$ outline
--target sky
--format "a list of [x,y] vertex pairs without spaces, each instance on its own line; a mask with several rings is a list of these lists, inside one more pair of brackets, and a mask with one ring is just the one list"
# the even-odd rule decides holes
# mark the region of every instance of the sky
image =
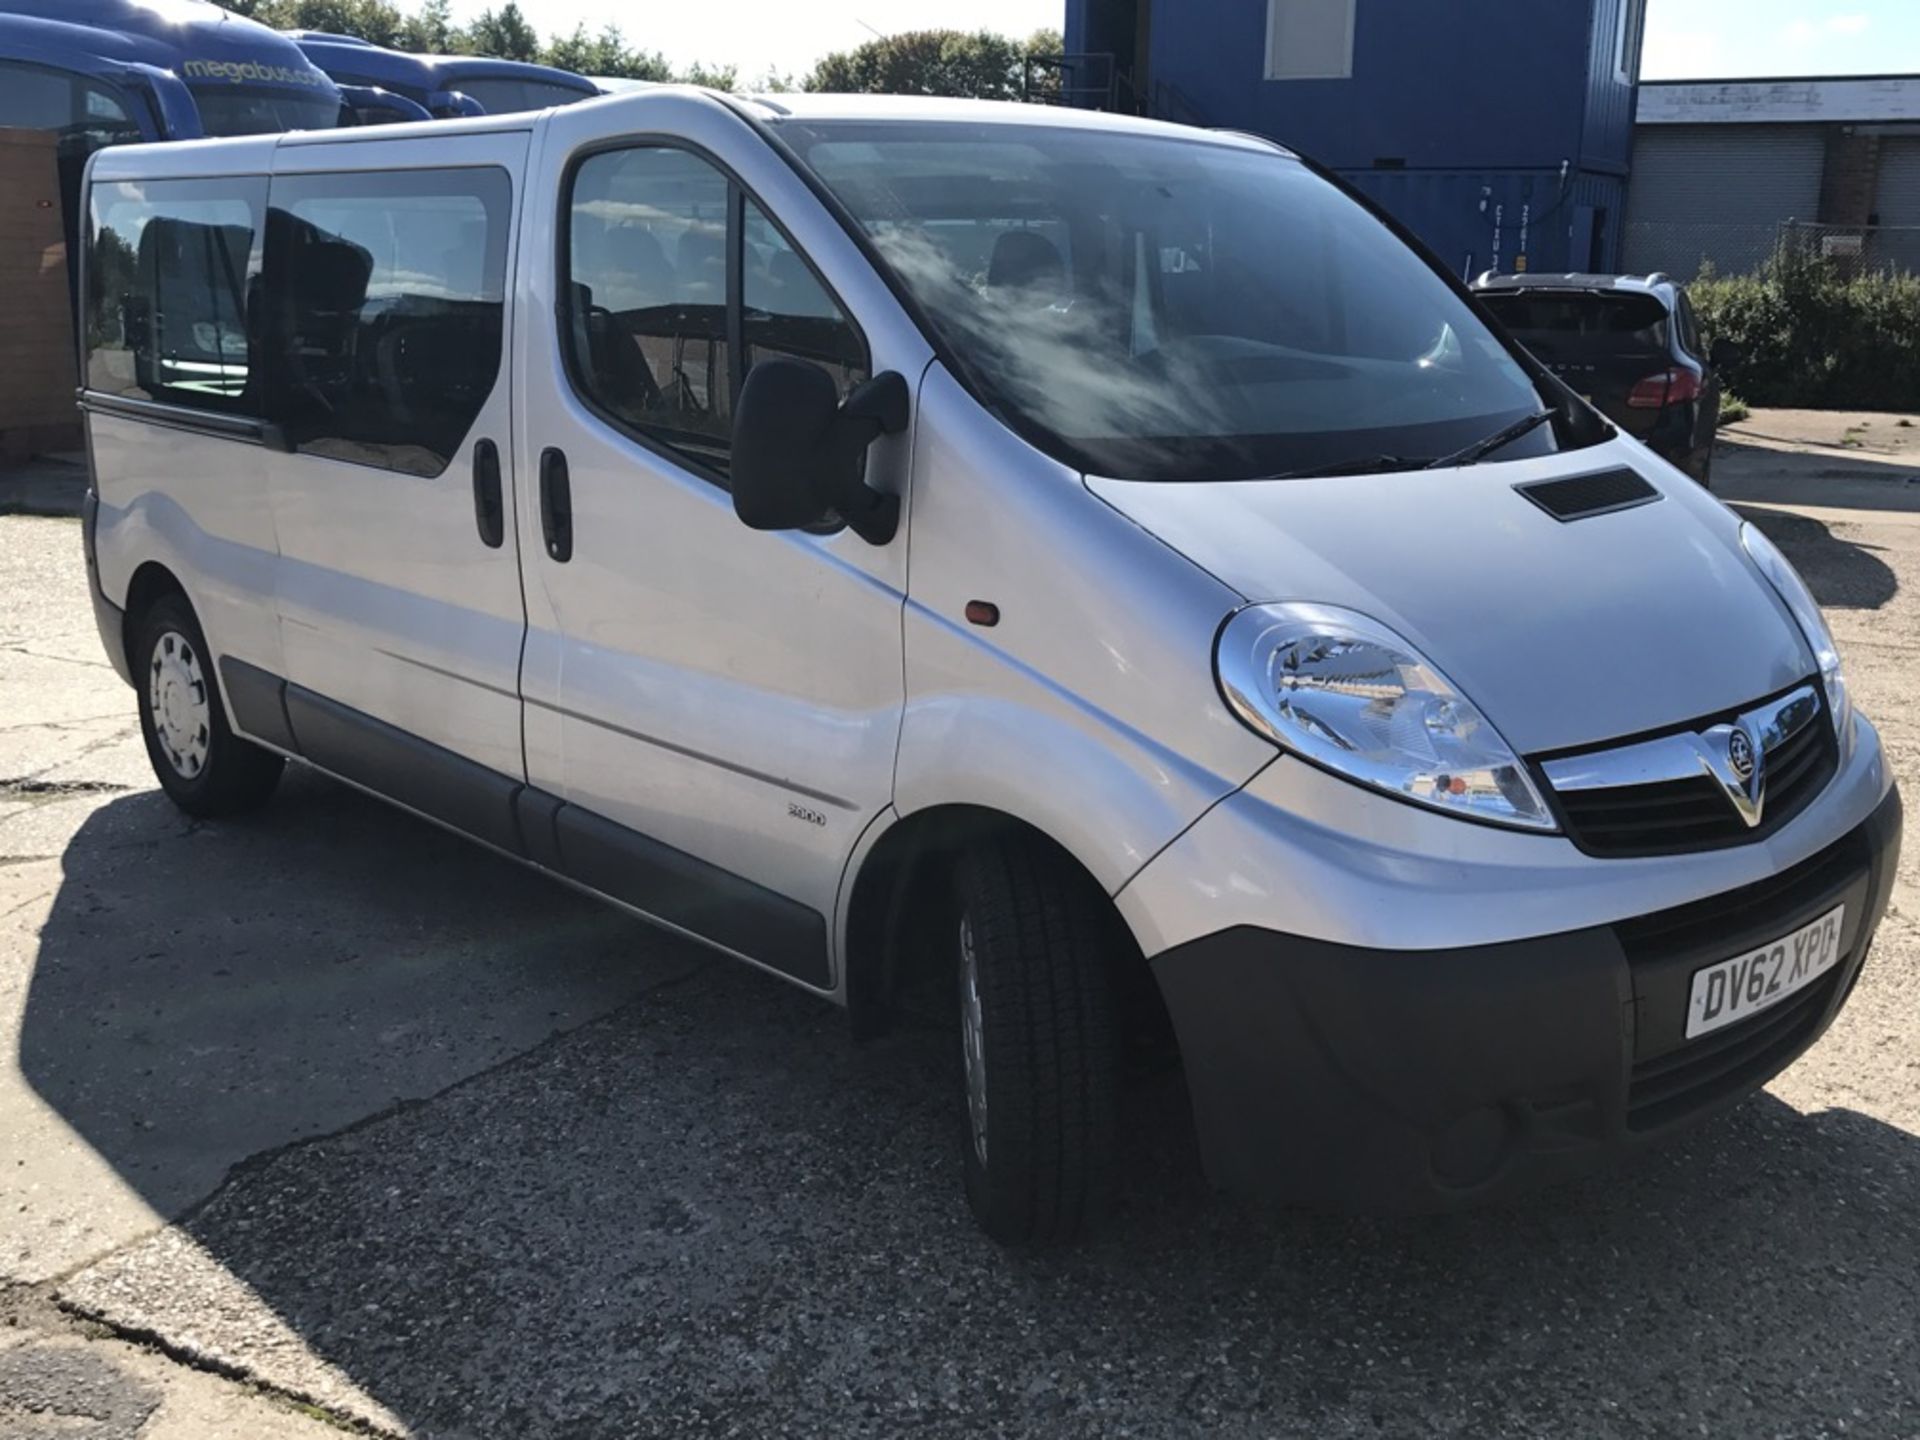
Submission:
[[[851,48],[878,33],[925,28],[986,28],[1021,37],[1037,28],[1061,26],[1065,0],[679,0],[639,5],[632,0],[521,0],[522,9],[545,37],[584,21],[591,31],[617,22],[634,44],[662,51],[678,65],[698,61],[736,65],[743,81],[753,81],[773,69],[800,77],[826,52]],[[1742,76],[1904,72],[1920,72],[1920,0],[1649,0],[1644,74],[1648,78],[1729,78]],[[468,20],[494,0],[454,0],[456,19]]]

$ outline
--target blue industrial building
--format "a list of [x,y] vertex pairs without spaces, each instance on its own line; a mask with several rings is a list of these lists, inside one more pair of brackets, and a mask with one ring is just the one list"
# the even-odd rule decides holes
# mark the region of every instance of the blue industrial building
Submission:
[[1266,135],[1338,172],[1413,229],[1448,265],[1465,276],[1484,270],[1611,270],[1618,264],[1646,0],[1066,0],[1064,94],[1072,103]]

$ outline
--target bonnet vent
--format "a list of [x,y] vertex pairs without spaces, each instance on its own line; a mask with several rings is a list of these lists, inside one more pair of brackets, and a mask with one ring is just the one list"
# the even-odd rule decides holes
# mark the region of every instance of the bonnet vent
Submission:
[[1661,499],[1661,492],[1635,471],[1623,468],[1596,473],[1514,486],[1520,494],[1556,519],[1565,522],[1634,507]]

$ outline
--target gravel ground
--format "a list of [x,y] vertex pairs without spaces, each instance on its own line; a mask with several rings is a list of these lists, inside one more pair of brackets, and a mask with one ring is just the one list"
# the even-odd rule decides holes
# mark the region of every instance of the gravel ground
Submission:
[[[1008,1255],[977,1236],[959,1202],[945,1035],[913,1028],[868,1047],[848,1044],[840,1015],[756,974],[717,964],[338,787],[307,778],[246,827],[186,827],[152,794],[118,682],[100,677],[70,521],[0,519],[0,586],[47,606],[47,626],[7,623],[1,641],[0,1013],[16,1030],[21,1073],[0,1079],[0,1156],[26,1179],[0,1175],[0,1262],[32,1299],[0,1359],[0,1435],[123,1432],[7,1429],[27,1387],[19,1354],[122,1353],[46,1318],[81,1314],[165,1355],[128,1353],[216,1388],[238,1375],[385,1433],[433,1437],[963,1433],[1022,1434],[1920,1436],[1920,894],[1913,846],[1873,961],[1836,1028],[1765,1094],[1625,1172],[1472,1216],[1412,1222],[1338,1221],[1214,1198],[1200,1179],[1176,1079],[1130,1093],[1130,1176],[1113,1225],[1083,1249],[1047,1257]],[[1775,425],[1725,448],[1714,478],[1799,561],[1834,620],[1862,706],[1878,721],[1909,794],[1920,794],[1920,725],[1907,706],[1920,672],[1920,477],[1898,457],[1848,454]],[[240,1419],[181,1433],[267,1435]],[[125,789],[34,791],[35,777]]]

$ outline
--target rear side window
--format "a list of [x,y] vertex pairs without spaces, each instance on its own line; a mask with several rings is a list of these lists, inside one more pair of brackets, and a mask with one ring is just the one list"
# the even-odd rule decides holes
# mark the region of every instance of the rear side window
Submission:
[[504,291],[512,183],[504,169],[328,174],[277,178],[273,185],[266,259],[272,297],[273,415],[283,423],[289,440],[300,452],[427,477],[438,475],[451,463],[497,382],[503,350]]
[[259,413],[258,372],[249,323],[250,310],[257,307],[266,181],[245,178],[219,181],[168,181],[100,184],[92,188],[86,306],[87,387],[96,393],[222,413]]
[[547,81],[506,77],[493,78],[472,76],[453,79],[449,87],[467,95],[481,104],[489,115],[523,112],[570,104],[593,97],[593,92]]
[[773,221],[717,167],[689,151],[667,147],[637,147],[591,155],[576,169],[568,204],[564,294],[568,302],[567,361],[576,390],[605,418],[646,443],[671,450],[710,477],[723,482],[729,468],[733,400],[748,368],[769,355],[795,356],[819,363],[834,377],[843,397],[869,370],[864,342],[837,302]]

